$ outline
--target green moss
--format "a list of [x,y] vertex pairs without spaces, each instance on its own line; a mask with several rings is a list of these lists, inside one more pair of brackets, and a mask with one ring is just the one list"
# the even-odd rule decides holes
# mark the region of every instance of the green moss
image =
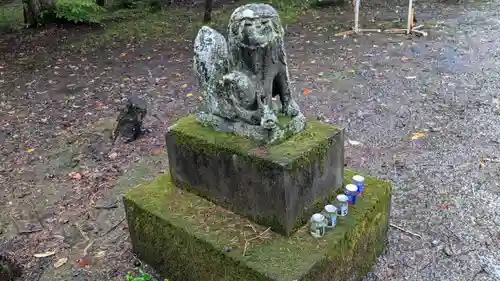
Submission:
[[[227,152],[250,157],[255,162],[261,162],[262,166],[285,166],[286,169],[294,170],[309,163],[319,157],[325,157],[326,151],[330,146],[334,136],[340,133],[340,129],[328,124],[315,121],[308,121],[306,129],[302,132],[289,138],[285,141],[280,143],[262,147],[252,139],[243,137],[229,133],[218,132],[208,127],[204,127],[198,123],[192,114],[179,120],[171,129],[177,143],[188,147],[193,151],[209,154],[217,154],[223,152]],[[287,119],[280,119],[282,123]]]
[[[173,281],[177,281],[266,280],[315,280],[360,280],[373,264],[377,255],[385,248],[390,202],[390,186],[388,182],[366,177],[366,189],[362,199],[350,210],[348,219],[340,219],[337,227],[323,238],[315,239],[309,235],[306,227],[288,238],[277,234],[202,198],[176,188],[172,183],[169,175],[163,175],[153,182],[136,187],[127,193],[124,198],[128,221],[134,250],[145,262],[149,263]],[[345,170],[345,178],[348,182],[354,173]],[[221,251],[228,246],[233,250],[229,252]]]

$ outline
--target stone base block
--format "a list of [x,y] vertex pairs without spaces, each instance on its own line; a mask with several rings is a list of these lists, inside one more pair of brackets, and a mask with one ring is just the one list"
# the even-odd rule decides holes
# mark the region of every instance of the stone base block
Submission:
[[[390,206],[390,186],[388,182],[366,177],[366,190],[355,206],[350,208],[348,217],[340,219],[336,228],[319,239],[311,238],[306,227],[289,237],[282,236],[229,211],[189,192],[177,188],[173,185],[170,175],[163,175],[151,183],[138,186],[127,193],[124,198],[126,212],[133,249],[140,259],[149,264],[171,281],[354,281],[361,280],[375,262],[377,255],[381,254],[385,248]],[[347,180],[353,176],[352,172],[346,171],[345,176]]]
[[264,226],[269,226],[274,231],[289,235],[304,224],[312,214],[311,207],[324,204],[332,189],[341,188],[344,168],[344,149],[343,130],[328,124],[309,120],[304,130],[281,143],[261,147],[250,139],[230,133],[218,132],[209,127],[204,127],[197,122],[194,116],[189,116],[179,120],[167,133],[167,148],[170,170],[175,185],[208,199],[234,212],[247,217]]

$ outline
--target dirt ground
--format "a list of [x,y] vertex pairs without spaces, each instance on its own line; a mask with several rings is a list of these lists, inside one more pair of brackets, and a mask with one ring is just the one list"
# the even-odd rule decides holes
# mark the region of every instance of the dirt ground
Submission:
[[[346,143],[346,164],[348,168],[394,181],[391,223],[403,230],[392,227],[389,234],[389,247],[365,280],[500,280],[500,205],[496,199],[500,194],[500,96],[499,92],[500,54],[496,44],[500,38],[500,1],[472,2],[462,3],[416,3],[417,20],[424,24],[429,36],[421,38],[403,35],[368,34],[344,38],[333,35],[350,27],[350,13],[329,9],[306,12],[297,24],[287,26],[287,45],[291,74],[301,107],[311,118],[321,114],[329,122],[345,127],[349,139]],[[58,47],[84,31],[49,29],[43,32],[22,36],[5,36],[0,38],[0,204],[0,250],[15,258],[23,267],[23,276],[18,280],[123,280],[123,274],[141,264],[132,253],[120,197],[126,189],[169,169],[163,145],[166,128],[180,117],[189,114],[200,103],[191,66],[192,39],[165,40],[103,48],[87,54],[62,50]],[[148,100],[149,113],[145,123],[150,133],[133,143],[112,146],[108,138],[118,111],[129,95],[136,95]],[[404,22],[405,9],[390,3],[367,12],[372,4],[363,5],[363,25],[397,25],[392,21],[399,18]]]

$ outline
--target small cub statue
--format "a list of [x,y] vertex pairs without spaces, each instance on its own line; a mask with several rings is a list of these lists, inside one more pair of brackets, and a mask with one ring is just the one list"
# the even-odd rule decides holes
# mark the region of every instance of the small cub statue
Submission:
[[126,106],[121,110],[117,118],[116,125],[112,135],[112,139],[113,145],[119,137],[122,137],[125,141],[127,143],[134,141],[138,138],[143,134],[142,124],[147,112],[147,105],[145,101],[135,96],[133,96],[128,98]]

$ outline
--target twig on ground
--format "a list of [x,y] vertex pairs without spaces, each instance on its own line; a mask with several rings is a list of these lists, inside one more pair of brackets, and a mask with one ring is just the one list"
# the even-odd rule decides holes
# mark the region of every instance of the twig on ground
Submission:
[[475,273],[475,274],[471,279],[471,281],[472,281],[476,280],[477,276],[478,276],[483,273],[486,273],[487,275],[487,271],[485,270],[485,266],[483,265],[479,271]]
[[395,228],[403,232],[410,234],[419,238],[422,238],[422,236],[416,233],[409,231],[398,226],[391,223],[390,225],[389,223],[390,226]]
[[253,228],[251,229],[255,232],[257,232],[257,231],[254,226],[253,226],[251,223],[246,226],[250,226],[248,227]]
[[478,249],[471,249],[469,250],[463,251],[459,253],[458,253],[454,256],[456,257],[468,254],[477,250]]
[[83,238],[87,241],[89,241],[89,237],[86,234],[82,229],[80,225],[78,223],[74,223],[74,224],[77,228],[81,234]]
[[268,232],[271,228],[269,226],[267,229],[262,232],[258,235],[252,238],[248,239],[246,239],[246,235],[244,232],[245,239],[245,243],[243,253],[242,255],[245,256],[246,252],[250,242],[259,238],[262,238],[263,235]]
[[125,219],[125,217],[124,217],[115,224],[107,231],[102,235],[100,236],[103,237],[107,235],[117,228]]
[[88,245],[84,248],[83,252],[83,256],[86,257],[88,256],[88,252],[91,247],[95,241],[96,240],[91,240],[93,241],[90,241]]
[[459,237],[456,233],[446,226],[444,226],[445,229],[452,234],[453,234],[453,235],[458,241],[462,241],[461,237]]
[[432,260],[426,264],[421,268],[420,267],[419,271],[422,271],[429,267],[434,261],[435,260]]
[[497,163],[500,163],[500,159],[485,158],[482,159],[485,161]]

